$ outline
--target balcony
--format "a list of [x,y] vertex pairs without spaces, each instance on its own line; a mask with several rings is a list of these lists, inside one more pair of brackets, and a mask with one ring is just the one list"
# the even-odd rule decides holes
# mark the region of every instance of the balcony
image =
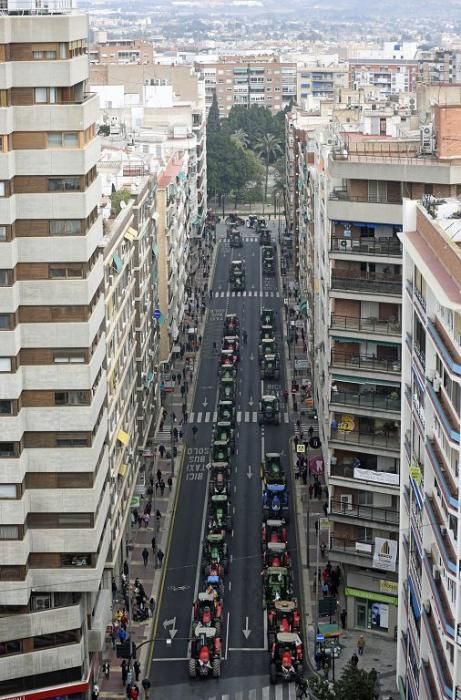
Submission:
[[358,460],[353,460],[358,462],[358,466],[355,466],[354,462],[345,462],[330,465],[330,477],[336,477],[354,480],[354,488],[359,487],[361,483],[368,488],[373,484],[379,484],[381,492],[387,491],[381,487],[394,487],[389,493],[395,493],[395,488],[399,488],[400,476],[398,473],[390,472],[386,472],[364,466],[364,467],[359,466]]
[[388,257],[402,257],[402,245],[399,239],[391,237],[379,239],[369,238],[357,239],[340,237],[342,238],[331,237],[330,252],[335,253],[357,255]]
[[356,370],[377,371],[391,373],[399,375],[401,371],[401,364],[399,359],[378,359],[375,355],[353,354],[333,349],[331,353],[331,366],[336,367]]
[[450,469],[446,466],[445,461],[440,449],[435,441],[428,440],[426,443],[426,449],[435,472],[441,489],[442,489],[445,499],[452,508],[458,510],[459,503],[458,490],[451,474]]
[[354,431],[344,431],[331,429],[330,441],[338,442],[342,445],[366,446],[380,449],[384,449],[396,451],[400,451],[400,433],[397,429],[394,434],[389,433],[387,434],[383,429],[373,433]]
[[374,317],[368,317],[362,318],[331,314],[331,328],[348,331],[361,332],[368,334],[390,335],[400,337],[401,335],[401,323],[396,320],[380,320]]
[[332,192],[329,197],[328,208],[328,215],[331,220],[343,220],[358,221],[368,223],[373,223],[377,222],[385,224],[401,225],[402,210],[401,205],[401,198],[389,196],[358,196],[350,194],[347,190],[337,189]]
[[331,516],[340,516],[346,518],[350,518],[386,524],[392,527],[398,527],[399,521],[399,511],[390,509],[364,505],[359,504],[355,505],[346,503],[340,500],[331,500],[330,505],[330,512]]
[[431,666],[429,662],[423,659],[421,665],[421,675],[427,694],[428,698],[438,698],[438,692],[434,677]]
[[434,324],[429,318],[427,323],[429,334],[448,368],[456,375],[461,376],[461,359],[451,344],[446,341],[450,338],[437,319],[436,319]]
[[455,635],[455,622],[452,608],[446,596],[440,577],[434,579],[434,562],[430,554],[426,553],[423,561],[425,567],[427,580],[429,581],[439,617],[444,627],[446,634],[454,639]]
[[444,646],[440,638],[433,616],[424,612],[423,615],[425,629],[428,639],[436,669],[439,684],[443,692],[444,697],[451,699],[453,695],[452,689],[453,685],[453,681],[448,664],[446,659]]
[[333,270],[331,281],[331,290],[339,290],[351,293],[357,292],[363,293],[367,296],[372,295],[386,295],[401,296],[402,292],[402,277],[398,275],[394,275],[383,273],[372,273],[357,275],[356,276],[352,270],[349,277],[344,277],[345,270],[336,275]]
[[449,439],[456,443],[458,446],[461,441],[461,436],[459,430],[459,420],[456,424],[447,405],[447,402],[441,391],[437,392],[435,391],[431,382],[427,382],[426,384],[429,396],[437,414]]
[[340,391],[332,391],[331,398],[331,404],[336,404],[368,409],[383,411],[387,411],[400,412],[401,406],[401,401],[397,391],[393,391],[387,395],[383,395],[372,392],[365,394]]
[[357,566],[372,567],[374,540],[353,540],[332,536],[330,539],[329,556],[334,560],[338,559],[339,561]]
[[425,506],[440,553],[446,566],[452,574],[458,575],[457,559],[456,554],[453,549],[448,533],[433,497],[431,496],[425,498]]

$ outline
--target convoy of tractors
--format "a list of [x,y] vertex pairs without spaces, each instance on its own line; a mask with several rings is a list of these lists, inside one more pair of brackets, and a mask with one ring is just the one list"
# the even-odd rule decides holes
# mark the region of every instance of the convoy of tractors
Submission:
[[[202,545],[201,573],[204,581],[203,588],[193,606],[189,676],[193,678],[220,677],[223,650],[222,629],[224,579],[229,569],[228,537],[232,529],[232,507],[230,501],[230,483],[235,443],[237,376],[240,359],[240,324],[236,314],[226,314],[224,321],[222,344],[219,360],[217,418],[213,426],[210,454],[208,505],[205,536]],[[261,466],[262,512],[261,544],[262,550],[262,606],[267,619],[267,642],[269,654],[270,683],[294,681],[303,675],[303,647],[300,615],[294,593],[292,564],[288,540],[289,506],[286,470],[280,453],[269,452],[264,455]],[[260,316],[258,355],[261,378],[277,382],[280,378],[280,358],[275,329],[275,310],[263,307]],[[254,228],[260,236],[263,275],[276,275],[275,252],[265,220],[251,216],[246,223],[247,227]],[[268,393],[261,396],[258,408],[258,424],[280,425],[281,411],[278,395]],[[245,287],[245,265],[243,260],[232,260],[230,268],[230,286],[233,291],[243,291]],[[245,222],[235,216],[228,219],[227,237],[231,247],[243,247],[243,242],[239,227]]]

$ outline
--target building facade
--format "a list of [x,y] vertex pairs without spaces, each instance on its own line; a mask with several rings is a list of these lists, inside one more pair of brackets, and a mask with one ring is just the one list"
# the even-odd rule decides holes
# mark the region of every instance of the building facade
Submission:
[[298,65],[297,72],[297,96],[299,104],[303,105],[303,101],[334,100],[338,88],[347,88],[349,84],[349,77],[348,66],[346,63],[340,64],[331,64],[325,65],[319,62],[311,64]]
[[379,90],[379,94],[380,98],[386,98],[391,95],[403,92],[414,92],[416,88],[416,84],[418,77],[418,60],[361,58],[360,59],[349,59],[349,86],[356,89],[370,85],[378,86]]
[[141,64],[145,65],[154,63],[154,51],[153,44],[144,40],[136,39],[117,39],[111,40],[101,41],[91,45],[89,52],[89,59],[91,64]]
[[0,501],[0,575],[0,697],[21,696],[53,685],[75,700],[85,697],[91,675],[99,664],[111,605],[110,576],[104,572],[111,545],[109,464],[107,442],[107,390],[105,362],[104,263],[100,247],[103,233],[99,212],[100,184],[96,168],[100,147],[95,128],[98,115],[98,98],[88,93],[87,17],[61,2],[35,15],[32,1],[29,14],[4,5],[0,17],[1,172],[0,237],[0,405]]

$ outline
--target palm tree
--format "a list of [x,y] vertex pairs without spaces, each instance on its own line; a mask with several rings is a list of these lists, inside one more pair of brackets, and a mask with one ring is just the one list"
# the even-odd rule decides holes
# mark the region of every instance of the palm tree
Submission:
[[255,150],[260,157],[265,167],[265,184],[264,191],[263,212],[264,214],[264,207],[267,197],[269,170],[270,163],[274,161],[282,152],[282,148],[277,138],[272,133],[267,133],[260,138],[255,145]]
[[249,144],[249,138],[247,134],[244,129],[240,128],[233,133],[230,137],[232,141],[243,149],[247,148]]

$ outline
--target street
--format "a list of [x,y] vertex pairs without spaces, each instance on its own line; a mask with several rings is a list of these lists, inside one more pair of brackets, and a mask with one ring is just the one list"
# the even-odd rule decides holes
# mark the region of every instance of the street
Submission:
[[[269,686],[269,662],[262,597],[261,525],[262,520],[260,464],[266,452],[280,452],[291,493],[291,477],[288,460],[288,440],[292,431],[288,409],[283,405],[282,390],[286,387],[281,319],[283,300],[279,295],[278,277],[263,277],[258,236],[250,229],[242,228],[244,248],[230,248],[225,238],[225,225],[219,224],[217,229],[219,242],[213,286],[213,298],[209,302],[207,322],[202,344],[199,370],[193,407],[186,430],[187,448],[170,546],[164,564],[167,568],[155,641],[151,670],[151,679],[154,697],[167,700],[198,698],[222,699],[295,698],[295,684]],[[219,353],[214,351],[213,343],[220,349],[223,332],[223,321],[226,313],[237,313],[241,329],[248,332],[248,345],[241,344],[241,357],[238,372],[236,446],[232,464],[231,497],[233,513],[233,531],[227,535],[230,553],[229,573],[225,577],[223,628],[223,661],[221,678],[190,681],[188,675],[188,652],[193,602],[204,581],[200,566],[201,548],[206,522],[209,453],[217,396]],[[277,340],[281,363],[281,382],[260,381],[258,363],[259,323],[261,308],[275,309],[276,315]],[[257,419],[258,404],[261,394],[280,394],[281,402],[281,425],[260,425]],[[246,289],[243,293],[229,292],[229,261],[244,259],[246,266]],[[292,557],[295,592],[298,586],[296,539],[293,512],[290,512],[289,545]],[[192,424],[199,429],[194,439],[192,432]],[[277,234],[272,225],[273,241]],[[290,510],[294,506],[290,497]]]

